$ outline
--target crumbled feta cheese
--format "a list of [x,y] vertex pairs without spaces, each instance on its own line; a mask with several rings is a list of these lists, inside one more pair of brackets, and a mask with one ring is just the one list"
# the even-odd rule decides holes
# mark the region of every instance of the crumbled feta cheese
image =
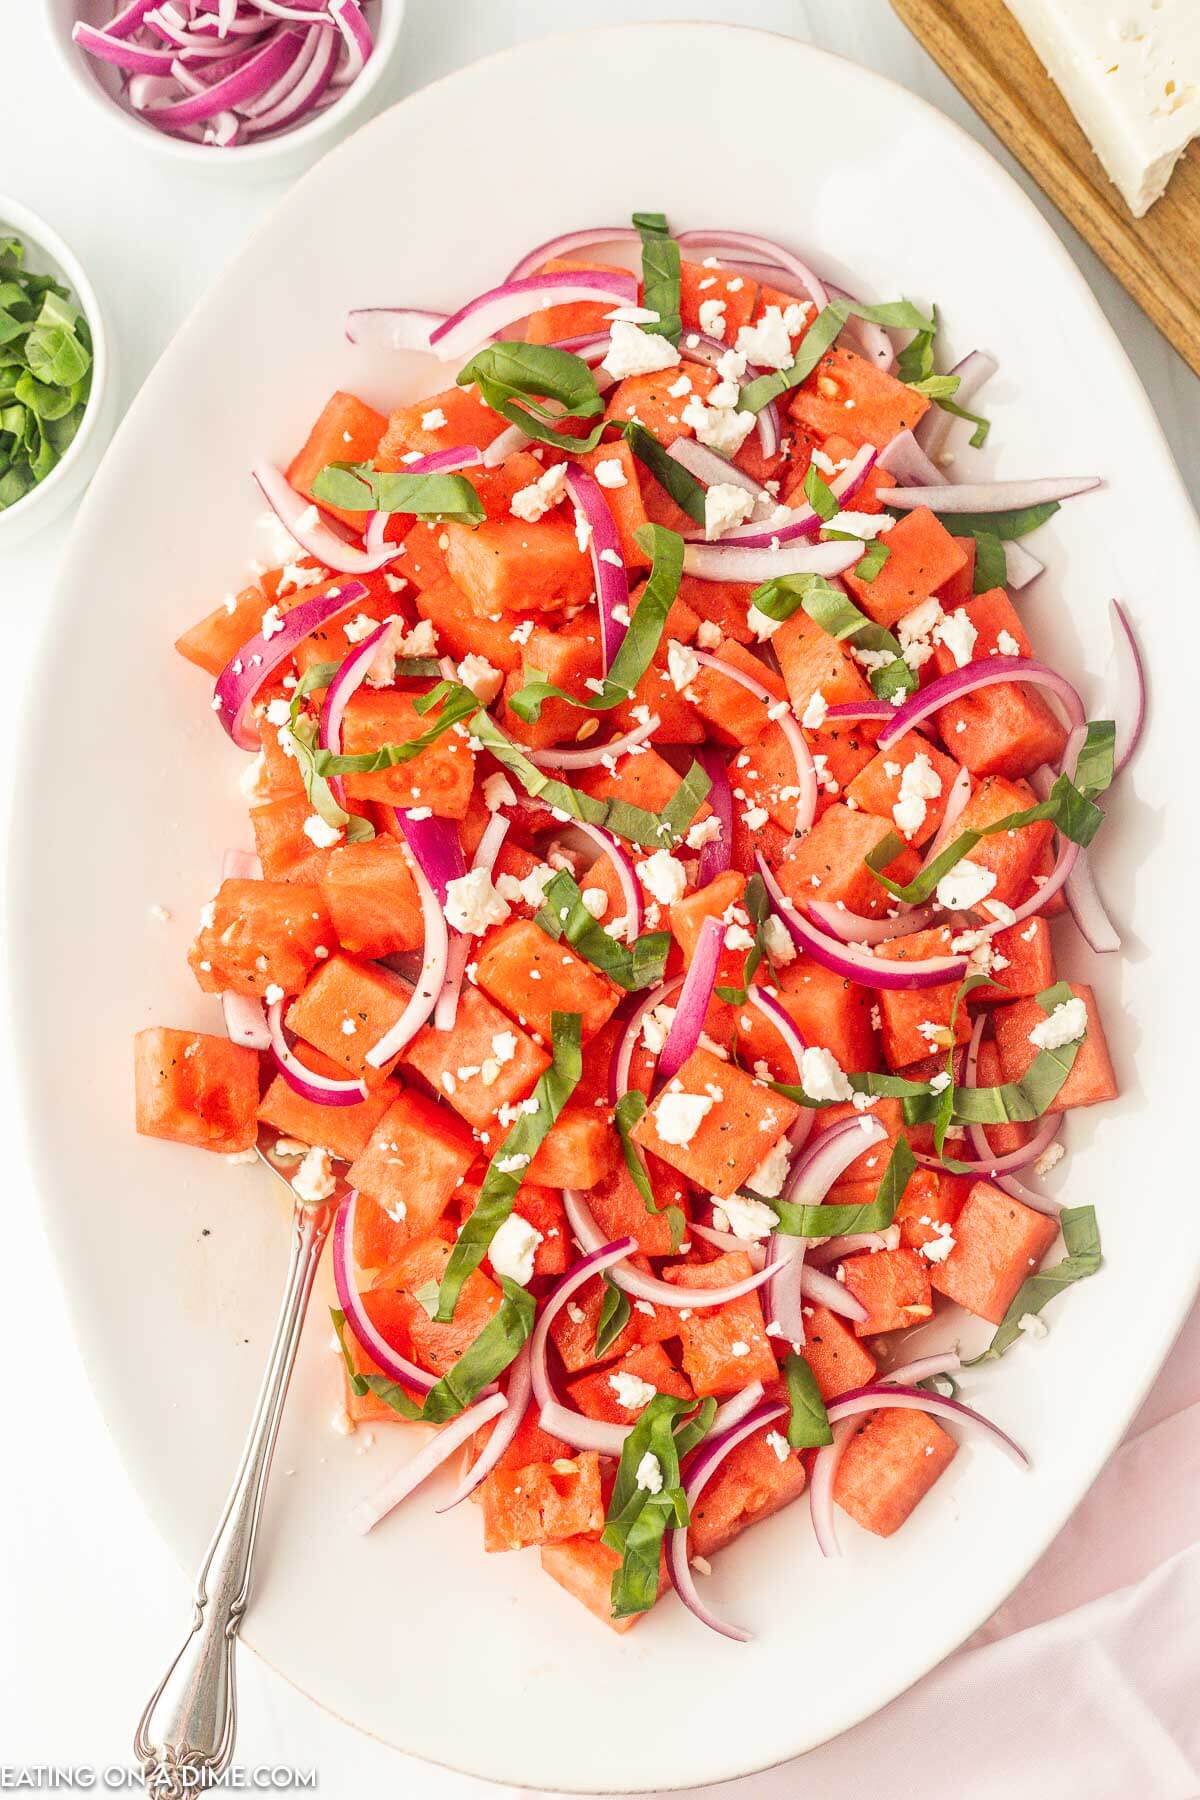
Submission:
[[510,513],[527,523],[535,523],[563,499],[565,492],[566,464],[555,464],[536,480],[516,493],[510,502]]
[[998,654],[1008,657],[1018,657],[1022,654],[1020,644],[1012,634],[1003,628],[998,634],[996,650]]
[[[737,410],[736,404],[726,405],[707,404],[698,394],[693,394],[681,412],[681,421],[692,429],[700,442],[730,458],[740,449],[756,423],[756,415],[747,410]],[[713,390],[710,401],[720,392],[719,388]]]
[[646,332],[629,320],[614,319],[611,324],[611,342],[601,367],[618,381],[637,374],[651,373],[678,365],[681,359],[679,349],[665,336]]
[[284,621],[278,605],[273,604],[266,609],[261,617],[260,628],[262,637],[268,641],[284,628]]
[[425,412],[422,416],[421,421],[422,428],[427,431],[437,431],[446,427],[448,421],[444,410],[439,407]]
[[299,1199],[308,1204],[317,1204],[331,1197],[335,1191],[336,1183],[332,1170],[329,1150],[317,1146],[308,1149],[295,1173],[291,1178],[293,1189]]
[[814,731],[822,729],[828,713],[828,704],[821,690],[817,688],[808,701],[801,719],[801,724],[805,729]]
[[809,1046],[804,1049],[801,1064],[801,1084],[806,1094],[813,1100],[847,1101],[851,1099],[853,1091],[839,1063],[830,1051],[818,1046]]
[[1034,1164],[1035,1173],[1040,1176],[1044,1176],[1051,1172],[1064,1158],[1066,1153],[1065,1146],[1058,1141],[1049,1145],[1036,1160]]
[[749,362],[762,367],[778,369],[789,367],[794,359],[791,337],[783,309],[774,304],[766,307],[757,323],[740,327],[737,335],[736,346]]
[[824,529],[839,532],[868,541],[874,540],[877,536],[890,530],[896,522],[888,513],[870,514],[850,510],[838,513],[825,523]]
[[779,1432],[772,1430],[765,1435],[765,1442],[771,1447],[780,1463],[786,1463],[791,1453],[790,1448],[785,1438]]
[[713,813],[709,817],[692,825],[686,834],[685,843],[690,849],[700,849],[706,844],[720,839],[722,834],[720,819]]
[[938,903],[948,911],[967,911],[977,906],[990,892],[997,882],[994,872],[964,857],[938,881],[936,892]]
[[941,795],[942,781],[926,752],[917,752],[904,767],[901,776],[898,798],[892,810],[893,821],[905,836],[911,837],[924,825],[928,812],[927,801]]
[[710,650],[716,649],[722,643],[722,634],[720,626],[709,620],[702,620],[697,630],[696,641],[700,648]]
[[681,899],[686,889],[687,876],[683,864],[666,849],[660,849],[635,865],[641,883],[657,902],[664,905],[671,905]]
[[1031,1312],[1027,1312],[1018,1319],[1018,1329],[1027,1336],[1033,1339],[1043,1339],[1048,1336],[1048,1325],[1040,1316]]
[[458,679],[466,687],[485,705],[489,704],[496,696],[503,684],[503,675],[489,663],[485,657],[473,652],[465,657],[457,666]]
[[747,624],[753,631],[758,642],[766,642],[778,631],[782,622],[762,612],[752,603],[747,609]]
[[630,1411],[638,1411],[646,1406],[656,1396],[657,1390],[649,1383],[630,1371],[619,1370],[608,1376],[608,1383],[622,1407]]
[[603,888],[589,887],[581,890],[581,901],[585,909],[593,919],[598,920],[603,918],[607,910],[609,902],[608,894]]
[[499,1226],[488,1247],[488,1256],[495,1273],[507,1277],[523,1287],[532,1279],[537,1248],[543,1241],[543,1234],[518,1213],[512,1212]]
[[733,483],[715,482],[705,492],[705,539],[710,542],[717,540],[727,532],[749,519],[754,509],[754,496],[744,488]]
[[303,832],[317,848],[329,848],[341,841],[342,833],[340,829],[330,825],[315,812],[307,817],[302,827]]
[[624,468],[620,460],[616,457],[600,459],[594,466],[594,473],[597,483],[603,488],[613,490],[627,486],[627,479]]
[[746,952],[753,949],[755,940],[752,934],[742,925],[735,923],[726,928],[723,941],[725,948],[735,952],[739,951]]
[[770,960],[780,966],[786,967],[796,960],[797,952],[795,944],[783,921],[776,914],[771,913],[765,922],[763,929],[764,946]]
[[695,653],[691,647],[671,638],[668,643],[667,652],[667,671],[672,684],[677,692],[683,692],[700,672],[700,665]]
[[929,1263],[942,1263],[947,1259],[955,1247],[956,1241],[947,1226],[944,1231],[928,1242],[921,1246],[921,1252]]
[[658,1494],[663,1489],[663,1474],[658,1458],[648,1450],[643,1456],[636,1471],[636,1484],[639,1489],[645,1490],[652,1494]]
[[462,876],[448,882],[444,910],[446,921],[452,928],[475,935],[481,934],[491,926],[502,923],[509,917],[511,909],[503,896],[493,885],[490,873],[485,869],[472,869]]
[[971,662],[978,631],[965,611],[960,609],[944,616],[935,627],[932,634],[934,640],[943,644],[953,655],[956,666],[962,668]]
[[700,303],[698,311],[698,320],[701,332],[710,337],[723,339],[726,328],[726,301],[718,299],[708,299]]
[[[785,1134],[772,1148],[748,1177],[746,1185],[755,1192],[769,1198],[777,1197],[781,1191],[791,1163],[792,1154],[790,1144]],[[758,1208],[756,1215],[762,1228],[753,1232],[743,1231],[733,1226],[736,1236],[765,1236],[774,1227],[775,1217],[770,1208],[760,1207],[757,1202],[739,1202],[738,1205],[752,1205]],[[733,1215],[729,1213],[729,1203],[723,1203],[732,1221]]]
[[1049,1016],[1035,1025],[1028,1035],[1028,1041],[1040,1049],[1053,1050],[1081,1039],[1089,1026],[1086,1004],[1080,997],[1074,997],[1069,1001],[1056,1005]]
[[714,1100],[710,1095],[695,1095],[669,1088],[660,1096],[655,1113],[655,1123],[658,1137],[664,1143],[680,1147],[690,1144],[702,1121],[713,1108]]

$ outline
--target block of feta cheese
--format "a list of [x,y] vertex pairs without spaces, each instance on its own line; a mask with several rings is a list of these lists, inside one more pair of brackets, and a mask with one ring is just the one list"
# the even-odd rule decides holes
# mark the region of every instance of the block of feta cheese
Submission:
[[1142,217],[1163,192],[1177,161],[1200,130],[1200,0],[1006,0],[1009,7],[1090,140],[1102,164],[1135,216]]

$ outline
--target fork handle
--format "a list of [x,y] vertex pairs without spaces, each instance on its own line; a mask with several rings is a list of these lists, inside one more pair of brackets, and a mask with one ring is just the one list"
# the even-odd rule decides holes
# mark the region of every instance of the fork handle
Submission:
[[184,1770],[220,1775],[232,1759],[236,1733],[235,1644],[248,1597],[255,1540],[275,1444],[307,1306],[332,1214],[329,1206],[307,1207],[297,1203],[293,1212],[287,1278],[266,1367],[241,1461],[219,1522],[195,1581],[192,1628],[145,1707],[135,1734],[134,1751],[146,1778],[146,1788],[161,1800],[182,1800],[195,1794],[196,1775],[184,1776]]

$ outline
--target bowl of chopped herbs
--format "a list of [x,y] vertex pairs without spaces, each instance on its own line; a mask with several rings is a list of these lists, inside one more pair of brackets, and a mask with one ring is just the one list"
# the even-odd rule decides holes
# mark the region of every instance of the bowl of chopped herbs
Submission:
[[115,396],[109,343],[95,291],[77,259],[55,232],[21,203],[0,194],[0,551],[43,527],[81,493],[95,467],[113,422]]

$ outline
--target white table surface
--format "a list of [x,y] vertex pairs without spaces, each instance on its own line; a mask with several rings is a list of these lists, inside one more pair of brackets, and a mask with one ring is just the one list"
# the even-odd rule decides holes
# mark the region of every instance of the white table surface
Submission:
[[[7,1445],[0,1493],[0,1773],[26,1763],[104,1767],[128,1762],[132,1723],[188,1618],[188,1583],[151,1528],[104,1429],[73,1341],[42,1230],[7,1081],[0,1093],[6,1171],[4,1421]],[[9,0],[4,25],[5,102],[0,153],[0,185],[54,223],[89,269],[109,309],[121,362],[122,403],[126,405],[185,314],[280,192],[279,184],[241,185],[232,157],[228,178],[194,177],[154,157],[77,105],[49,41],[44,0]],[[377,97],[380,107],[482,55],[573,24],[665,18],[723,18],[801,36],[886,72],[950,113],[1016,172],[1075,256],[1134,361],[1196,500],[1200,487],[1200,422],[1196,379],[968,108],[881,0],[681,0],[681,4],[567,4],[554,0],[409,0],[400,53]],[[397,1756],[331,1718],[244,1652],[240,1659],[240,1763],[313,1767],[326,1800],[390,1790],[430,1800],[476,1800],[496,1789]],[[7,703],[0,711],[0,763],[11,768],[33,658],[66,530],[65,522],[2,562]],[[1012,279],[1015,304],[1038,304],[1021,270],[1004,271],[998,246],[997,279]],[[70,796],[47,796],[47,817],[69,829]],[[62,1021],[64,1031],[87,1029],[85,995],[77,1018]],[[752,166],[753,108],[747,114],[747,166]],[[0,815],[7,841],[8,785],[3,786]],[[67,931],[75,895],[61,909]]]

